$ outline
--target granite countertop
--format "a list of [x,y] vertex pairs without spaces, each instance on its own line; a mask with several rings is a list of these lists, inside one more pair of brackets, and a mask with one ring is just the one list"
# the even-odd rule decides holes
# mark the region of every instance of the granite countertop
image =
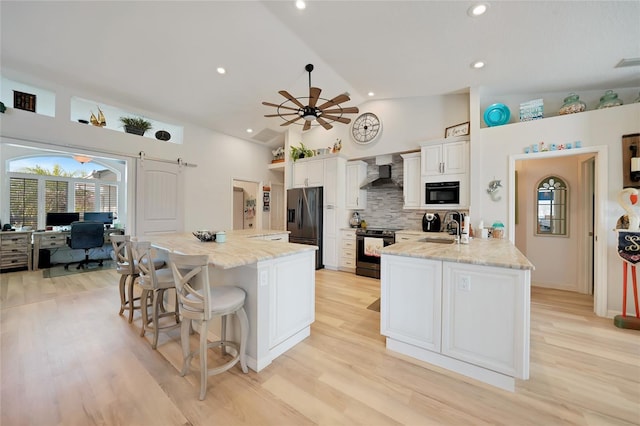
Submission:
[[508,240],[472,238],[468,244],[458,244],[454,243],[448,244],[421,242],[401,242],[388,246],[380,251],[384,254],[438,260],[515,269],[526,269],[531,270],[535,269],[534,265]]
[[411,235],[419,235],[430,238],[445,239],[449,239],[453,240],[455,237],[455,235],[450,234],[447,232],[425,232],[421,230],[400,230],[395,232],[396,235],[400,234]]
[[255,239],[250,237],[287,233],[287,231],[265,230],[250,232],[241,231],[226,231],[226,242],[222,243],[212,242],[202,242],[190,233],[153,235],[138,238],[142,241],[150,241],[155,248],[182,254],[198,255],[205,254],[210,256],[210,264],[217,268],[227,269],[308,251],[316,251],[318,246]]
[[291,232],[287,230],[277,230],[263,229],[259,230],[253,229],[244,229],[242,230],[235,230],[225,231],[227,238],[231,236],[234,237],[241,237],[250,238],[268,236],[273,235],[288,234]]

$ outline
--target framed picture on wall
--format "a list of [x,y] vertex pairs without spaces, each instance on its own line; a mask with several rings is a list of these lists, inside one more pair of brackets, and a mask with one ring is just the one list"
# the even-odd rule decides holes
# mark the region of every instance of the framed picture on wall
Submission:
[[465,122],[449,127],[445,128],[445,138],[461,136],[469,135],[470,131],[470,122]]
[[36,95],[18,91],[14,90],[14,108],[34,112],[36,111]]

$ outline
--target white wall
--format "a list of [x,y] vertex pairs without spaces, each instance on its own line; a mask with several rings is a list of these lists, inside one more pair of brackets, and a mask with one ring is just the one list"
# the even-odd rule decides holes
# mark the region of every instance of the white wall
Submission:
[[[354,143],[350,135],[351,125],[335,123],[334,128],[328,131],[320,127],[304,133],[301,138],[305,145],[313,149],[331,147],[336,140],[341,138],[343,147],[341,151],[348,159],[362,158],[383,154],[396,153],[420,149],[419,143],[425,141],[444,137],[445,128],[464,122],[469,121],[469,96],[465,94],[453,95],[370,101],[359,106],[360,113],[369,112],[375,113],[382,122],[382,133],[371,144],[361,145]],[[353,121],[359,114],[348,114]],[[293,145],[299,144],[293,140]]]
[[[266,168],[272,158],[270,149],[250,142],[228,136],[187,123],[176,123],[184,126],[184,140],[182,144],[159,141],[70,121],[70,101],[73,95],[89,99],[98,99],[94,94],[78,92],[52,83],[34,80],[32,84],[47,88],[56,93],[56,118],[49,117],[25,111],[10,109],[4,114],[0,114],[0,144],[6,144],[11,140],[41,143],[43,147],[54,143],[58,150],[65,149],[75,153],[87,151],[117,153],[124,158],[134,159],[141,150],[150,158],[175,161],[179,158],[188,163],[197,164],[196,168],[184,167],[185,185],[183,201],[185,205],[185,230],[210,228],[232,229],[232,178],[262,182],[283,182],[282,173],[274,173]],[[140,111],[144,116],[167,122],[176,122],[173,118],[156,115],[148,111]],[[132,211],[134,191],[130,191],[128,216],[129,223],[133,223]],[[0,212],[4,211],[2,203],[5,198],[4,185],[0,185]],[[116,100],[102,99],[105,103],[122,106]],[[0,145],[0,162],[7,160]],[[134,110],[123,105],[124,109]]]
[[[496,127],[481,129],[475,133],[472,124],[471,153],[471,216],[477,220],[481,218],[487,223],[497,220],[508,223],[509,204],[514,201],[508,199],[507,177],[509,156],[522,153],[525,146],[541,142],[558,144],[580,140],[584,147],[606,146],[608,153],[607,171],[608,193],[604,195],[605,229],[614,230],[617,220],[624,212],[617,202],[617,194],[623,187],[621,166],[622,162],[622,135],[640,132],[640,102],[601,110],[587,111],[582,113]],[[606,244],[607,258],[607,306],[610,314],[621,311],[622,275],[617,249],[616,234],[612,231],[602,235],[597,235],[599,243]],[[496,177],[503,180],[502,201],[492,202],[485,190],[488,182]]]
[[[578,204],[580,183],[578,174],[579,162],[579,156],[557,158],[538,160],[532,155],[529,161],[517,161],[518,176],[517,199],[518,224],[516,224],[516,246],[536,267],[531,276],[532,285],[571,291],[580,291],[578,284],[578,250],[579,236]],[[568,195],[567,211],[568,219],[567,235],[563,236],[536,235],[536,197],[538,182],[549,175],[554,175],[563,179],[567,185]]]

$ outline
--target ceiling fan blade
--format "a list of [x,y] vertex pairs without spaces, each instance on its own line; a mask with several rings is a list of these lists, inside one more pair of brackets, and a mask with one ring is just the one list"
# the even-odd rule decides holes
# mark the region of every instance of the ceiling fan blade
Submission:
[[296,112],[294,112],[292,113],[274,114],[269,114],[263,116],[265,117],[280,117],[285,116],[300,115]]
[[321,91],[321,89],[316,87],[310,87],[309,96],[309,106],[313,108],[316,104],[319,98]]
[[311,122],[309,121],[305,121],[305,123],[302,130],[305,131],[309,130],[311,127]]
[[285,90],[280,90],[282,91],[277,92],[301,108],[304,108],[304,105],[301,103],[294,97]]
[[322,117],[328,119],[346,124],[350,123],[351,119],[343,117],[328,115],[330,114],[323,114]]
[[316,119],[318,122],[320,124],[327,130],[331,129],[333,126],[324,120],[320,117],[317,117]]
[[286,122],[281,124],[281,126],[286,126],[291,124],[303,118],[301,117],[303,116],[299,116],[291,120],[287,121]]
[[330,113],[328,114],[335,113],[358,113],[359,111],[360,110],[356,107],[345,107],[347,108],[337,109],[332,109],[324,110],[323,113]]
[[262,104],[267,106],[271,106],[273,107],[286,109],[294,111],[299,111],[297,110],[299,109],[290,107],[272,103],[263,101]]
[[344,102],[349,101],[350,99],[346,94],[341,94],[319,106],[318,109],[322,109],[329,106],[337,105]]

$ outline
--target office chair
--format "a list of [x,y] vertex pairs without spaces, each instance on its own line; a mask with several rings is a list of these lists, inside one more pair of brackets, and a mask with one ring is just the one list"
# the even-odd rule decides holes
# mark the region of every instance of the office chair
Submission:
[[91,262],[98,262],[100,267],[104,264],[102,259],[89,259],[89,250],[92,248],[98,248],[103,246],[104,242],[104,225],[100,222],[83,222],[77,221],[71,223],[71,230],[70,235],[67,239],[68,246],[72,249],[84,249],[85,253],[85,259],[79,262],[73,262],[67,263],[64,267],[66,270],[72,263],[79,263],[76,269],[80,269],[83,268]]

